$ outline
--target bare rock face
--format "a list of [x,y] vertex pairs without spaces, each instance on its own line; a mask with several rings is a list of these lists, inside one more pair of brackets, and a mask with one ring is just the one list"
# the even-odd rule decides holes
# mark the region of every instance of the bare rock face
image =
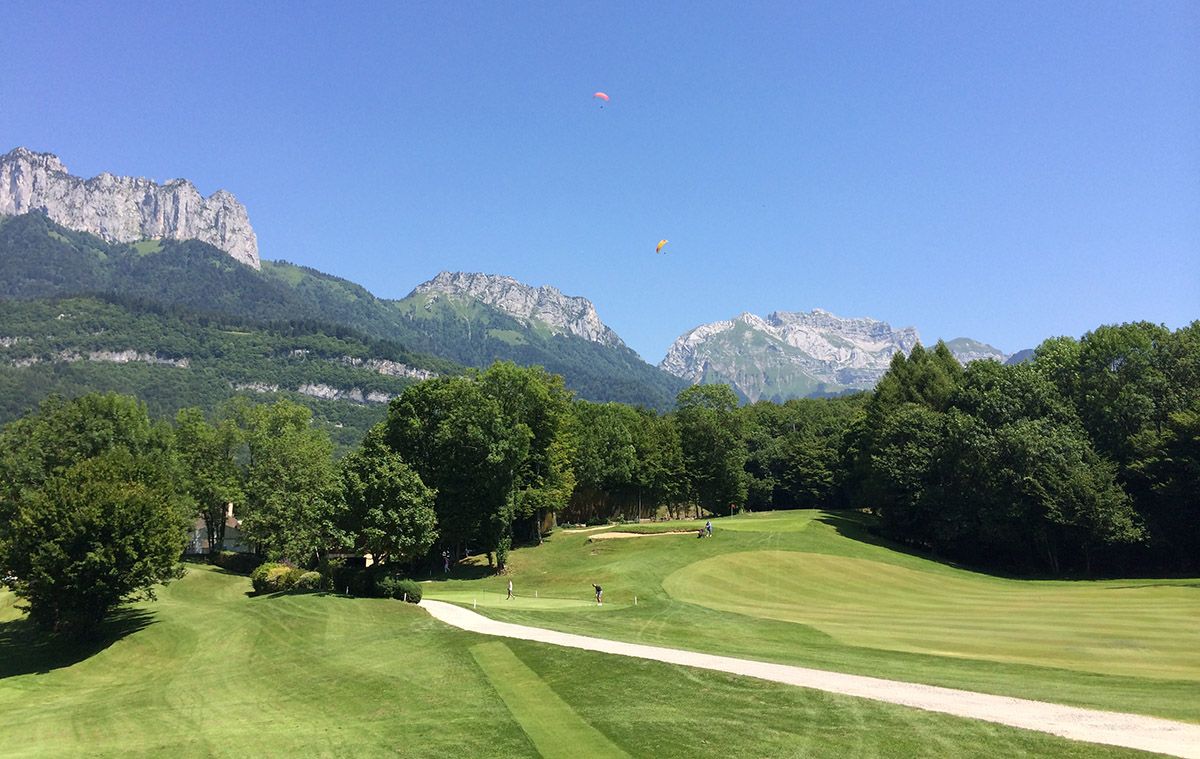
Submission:
[[88,180],[73,176],[56,156],[19,147],[0,157],[0,215],[16,215],[40,209],[52,220],[65,227],[94,234],[110,242],[132,242],[143,239],[199,239],[225,251],[235,259],[256,269],[260,268],[257,240],[244,206],[230,193],[220,190],[206,198],[186,179],[170,180],[160,185],[146,178],[118,177],[105,172]]
[[550,327],[553,332],[573,335],[607,346],[624,346],[623,342],[615,332],[601,321],[592,303],[587,298],[567,296],[551,285],[534,288],[511,277],[478,273],[441,272],[435,278],[416,287],[413,293],[440,294],[473,298],[498,309],[523,322],[538,321]]

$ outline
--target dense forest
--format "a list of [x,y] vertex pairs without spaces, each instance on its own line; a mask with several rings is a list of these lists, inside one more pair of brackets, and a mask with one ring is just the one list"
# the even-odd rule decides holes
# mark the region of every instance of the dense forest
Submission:
[[[0,421],[12,420],[33,410],[42,399],[52,394],[74,397],[90,391],[128,392],[147,403],[152,415],[170,416],[183,407],[198,406],[211,411],[236,394],[268,401],[284,396],[312,408],[319,423],[328,426],[342,451],[359,442],[369,427],[384,417],[386,401],[423,375],[460,373],[464,367],[363,335],[345,327],[299,320],[263,324],[221,315],[202,314],[128,297],[108,296],[0,301]],[[335,398],[316,397],[318,387],[339,393]],[[377,401],[363,403],[369,395]]]

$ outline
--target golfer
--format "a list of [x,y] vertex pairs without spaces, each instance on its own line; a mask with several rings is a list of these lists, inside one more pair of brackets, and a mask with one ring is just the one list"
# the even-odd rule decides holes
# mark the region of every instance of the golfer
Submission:
[[705,530],[708,537],[711,537],[713,532],[713,528],[710,520],[706,521]]
[[513,583],[511,579],[507,583],[507,600],[512,599],[514,595],[513,592]]
[[594,584],[593,585],[595,592],[596,600],[598,605],[602,605],[602,588],[600,585]]

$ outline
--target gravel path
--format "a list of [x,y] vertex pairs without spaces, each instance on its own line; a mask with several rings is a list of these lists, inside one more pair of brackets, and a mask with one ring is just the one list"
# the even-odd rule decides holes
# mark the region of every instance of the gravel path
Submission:
[[912,683],[637,644],[609,640],[496,621],[459,606],[426,599],[421,604],[433,617],[458,628],[483,634],[520,639],[713,670],[981,720],[1057,735],[1069,739],[1200,759],[1200,725],[1124,713],[1109,712]]

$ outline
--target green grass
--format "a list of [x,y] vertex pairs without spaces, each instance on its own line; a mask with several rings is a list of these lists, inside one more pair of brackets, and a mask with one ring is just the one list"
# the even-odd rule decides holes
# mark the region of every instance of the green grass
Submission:
[[629,756],[616,746],[602,733],[587,723],[503,642],[481,643],[470,648],[474,658],[517,722],[543,756],[583,756],[600,758]]
[[132,246],[138,254],[142,256],[161,252],[163,247],[163,241],[160,239],[151,239],[134,242]]
[[16,619],[20,615],[15,606],[16,598],[14,594],[4,586],[0,586],[0,622],[5,622],[12,619]]
[[[513,551],[508,576],[466,580],[440,580],[426,584],[426,596],[462,603],[477,597],[479,611],[498,619],[590,635],[1083,706],[1200,722],[1200,580],[1039,581],[1004,578],[969,571],[898,550],[869,536],[861,515],[799,511],[756,514],[714,520],[715,537],[701,540],[690,534],[616,540],[590,540],[596,533],[557,533],[542,546]],[[662,531],[699,528],[703,519],[682,522],[613,526],[619,531]],[[552,604],[491,602],[511,578],[520,597],[557,600]],[[588,603],[593,582],[604,586],[606,603],[603,611]]]
[[45,638],[20,618],[0,623],[0,750],[5,757],[250,756],[447,756],[466,757],[595,756],[603,751],[640,756],[875,756],[1134,756],[1133,752],[1070,742],[1055,737],[895,706],[655,662],[474,635],[439,624],[418,607],[391,600],[352,599],[320,594],[250,597],[248,579],[205,567],[191,567],[184,578],[162,590],[159,602],[142,605],[107,622],[102,640],[87,646],[71,646]]

